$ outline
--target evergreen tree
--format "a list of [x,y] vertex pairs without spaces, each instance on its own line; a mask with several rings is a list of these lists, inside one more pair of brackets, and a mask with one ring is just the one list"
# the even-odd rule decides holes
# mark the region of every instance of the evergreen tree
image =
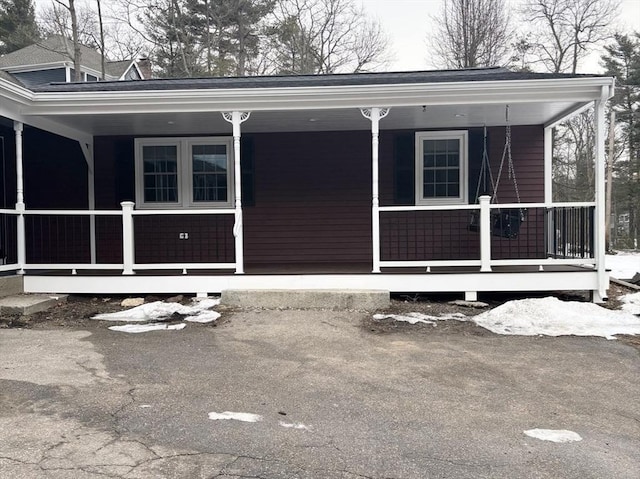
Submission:
[[37,42],[40,38],[39,29],[35,17],[35,12],[32,0],[0,0],[0,54],[6,54]]
[[619,34],[615,35],[615,42],[605,48],[606,54],[602,59],[607,74],[617,77],[616,92],[610,106],[615,109],[619,148],[625,150],[614,166],[613,194],[613,211],[620,215],[629,215],[628,231],[620,231],[618,247],[636,247],[640,241],[640,86],[640,32],[631,36]]

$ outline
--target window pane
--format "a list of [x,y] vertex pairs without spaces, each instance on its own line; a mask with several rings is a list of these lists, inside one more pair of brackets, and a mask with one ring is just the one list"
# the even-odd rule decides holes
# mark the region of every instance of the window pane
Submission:
[[193,189],[192,193],[194,202],[226,202],[228,198],[227,196],[228,166],[227,147],[223,144],[221,145],[193,145],[192,150]]
[[446,197],[447,195],[447,191],[446,184],[436,184],[435,191],[435,196],[438,197]]
[[146,145],[142,147],[143,161],[144,202],[178,202],[178,170],[177,145]]

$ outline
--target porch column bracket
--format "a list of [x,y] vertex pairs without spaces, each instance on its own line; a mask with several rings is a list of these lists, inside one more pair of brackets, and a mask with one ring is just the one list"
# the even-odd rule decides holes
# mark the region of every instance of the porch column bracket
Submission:
[[374,107],[360,109],[362,115],[371,121],[372,143],[372,240],[373,254],[372,262],[373,264],[372,273],[380,273],[380,226],[379,203],[379,168],[378,164],[379,148],[379,121],[388,115],[390,108]]
[[232,124],[233,129],[234,157],[234,166],[235,218],[233,232],[235,238],[236,274],[244,274],[243,245],[243,225],[241,193],[241,151],[240,147],[241,129],[240,125],[249,118],[250,112],[231,111],[233,112],[222,112],[223,119]]
[[14,122],[16,160],[16,203],[15,208],[18,214],[16,219],[17,223],[17,262],[19,266],[18,274],[24,274],[24,266],[26,262],[26,241],[24,211],[25,213],[24,194],[23,171],[23,123],[15,120]]

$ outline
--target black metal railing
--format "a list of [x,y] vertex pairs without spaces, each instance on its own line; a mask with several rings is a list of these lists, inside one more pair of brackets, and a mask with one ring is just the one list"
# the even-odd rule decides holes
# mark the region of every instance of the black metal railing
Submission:
[[549,207],[546,212],[548,229],[547,238],[547,254],[554,258],[593,258],[595,254],[594,237],[595,239],[594,218],[595,206],[577,206],[575,207]]

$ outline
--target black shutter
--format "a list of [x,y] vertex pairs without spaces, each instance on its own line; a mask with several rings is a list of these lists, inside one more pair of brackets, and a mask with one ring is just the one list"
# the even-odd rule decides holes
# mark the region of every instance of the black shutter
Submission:
[[[472,204],[477,202],[476,197],[477,186],[480,179],[479,177],[483,154],[483,146],[484,132],[482,128],[468,129],[468,203]],[[492,194],[491,187],[491,183],[487,172],[486,186],[488,191],[483,191],[483,186],[481,185],[479,195]],[[487,139],[487,149],[489,143]]]
[[255,206],[255,170],[254,147],[254,143],[253,138],[245,136],[241,137],[241,184],[242,206]]
[[394,139],[394,205],[413,205],[415,201],[415,166],[414,143],[414,133],[402,133],[396,135]]

